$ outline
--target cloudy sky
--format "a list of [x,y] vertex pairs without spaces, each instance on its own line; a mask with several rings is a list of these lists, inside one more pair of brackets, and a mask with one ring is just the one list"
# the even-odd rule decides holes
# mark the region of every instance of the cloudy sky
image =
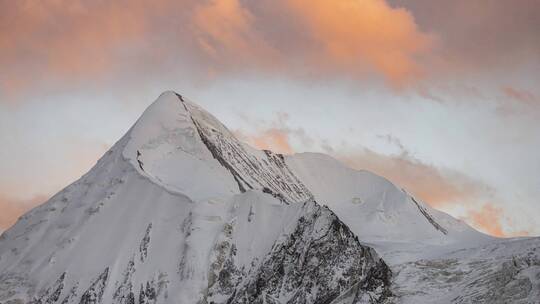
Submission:
[[174,90],[201,104],[249,144],[286,153],[313,151],[328,153],[355,168],[367,169],[386,177],[438,209],[446,211],[485,232],[499,236],[540,235],[540,102],[540,2],[533,0],[508,1],[356,0],[181,0],[120,0],[116,1],[94,0],[0,0],[0,185],[0,230],[9,227],[21,213],[40,203],[85,173],[112,144],[122,136],[148,105],[164,90]]

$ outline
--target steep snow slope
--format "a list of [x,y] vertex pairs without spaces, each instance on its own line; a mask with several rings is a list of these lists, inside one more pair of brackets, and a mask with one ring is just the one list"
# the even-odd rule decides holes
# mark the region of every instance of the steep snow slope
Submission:
[[40,206],[27,213],[0,237],[0,303],[303,303],[351,304],[356,303],[537,303],[539,277],[539,239],[500,240],[483,235],[461,222],[424,204],[383,178],[368,172],[351,170],[326,155],[308,153],[288,156],[255,150],[242,144],[213,116],[174,92],[165,92],[147,109],[131,129],[98,162],[87,174]]
[[519,238],[499,240],[474,248],[459,249],[430,259],[421,259],[393,266],[393,270],[395,275],[394,290],[400,300],[403,304],[424,303],[477,303],[504,304],[508,303],[525,304],[540,304],[540,238]]
[[373,242],[379,241],[392,242],[420,242],[428,244],[446,244],[468,240],[477,241],[490,238],[476,231],[466,224],[428,206],[419,200],[413,197],[384,178],[367,171],[359,171],[348,168],[334,159],[324,154],[308,153],[302,153],[286,157],[286,162],[291,169],[305,184],[312,192],[319,203],[327,205],[363,240]]
[[137,122],[129,134],[130,139],[124,153],[138,169],[158,183],[174,191],[182,192],[197,201],[243,192],[250,189],[258,189],[271,194],[286,203],[307,201],[312,199],[311,193],[289,170],[284,163],[283,156],[267,151],[249,151],[216,119],[210,114],[181,96],[172,92],[166,92],[161,95],[158,101],[152,104]]

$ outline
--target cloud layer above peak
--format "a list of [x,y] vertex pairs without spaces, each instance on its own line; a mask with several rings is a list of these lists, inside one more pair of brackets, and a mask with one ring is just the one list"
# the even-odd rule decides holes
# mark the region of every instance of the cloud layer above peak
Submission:
[[306,78],[336,77],[371,78],[375,75],[393,86],[402,86],[422,76],[423,72],[422,59],[429,55],[434,42],[434,38],[419,30],[411,13],[404,9],[391,7],[383,0],[352,1],[348,0],[331,1],[319,0],[314,1],[292,0],[251,2],[238,0],[182,1],[159,0],[155,1],[72,1],[58,0],[28,1],[0,1],[0,65],[4,68],[0,80],[0,88],[3,94],[9,96],[34,87],[60,87],[67,81],[71,83],[108,81],[121,77],[136,78],[143,74],[164,72],[163,67],[168,66],[166,73],[174,73],[174,69],[189,69],[200,79],[209,79],[231,73],[255,72]]

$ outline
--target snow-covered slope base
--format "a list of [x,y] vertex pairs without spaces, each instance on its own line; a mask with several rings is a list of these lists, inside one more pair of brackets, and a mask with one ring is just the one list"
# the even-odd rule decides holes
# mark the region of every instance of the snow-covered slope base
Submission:
[[540,303],[540,242],[537,237],[528,239],[515,239],[503,240],[475,248],[462,249],[447,253],[431,259],[420,259],[416,261],[404,263],[393,267],[396,273],[394,290],[400,298],[402,303],[514,303],[533,304]]
[[240,142],[212,115],[174,92],[166,92],[150,106],[125,136],[116,143],[87,174],[40,206],[27,213],[0,237],[0,303],[121,303],[132,304],[155,303],[322,303],[333,304],[380,303],[539,303],[540,256],[538,239],[499,240],[483,235],[461,222],[424,204],[383,178],[368,172],[351,170],[326,155],[308,153],[288,156],[253,149]]

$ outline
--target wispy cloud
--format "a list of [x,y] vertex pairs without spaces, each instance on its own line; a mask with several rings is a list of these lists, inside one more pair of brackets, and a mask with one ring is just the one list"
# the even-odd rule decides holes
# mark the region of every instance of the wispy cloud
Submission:
[[399,152],[393,155],[381,154],[365,147],[355,148],[347,146],[333,147],[329,145],[324,141],[314,139],[308,136],[303,129],[296,129],[288,127],[288,116],[281,112],[273,122],[251,122],[254,132],[250,133],[239,131],[234,132],[241,140],[259,149],[268,149],[278,152],[288,154],[298,152],[292,142],[305,143],[303,146],[319,147],[327,153],[335,157],[351,167],[360,170],[368,170],[385,177],[403,187],[416,196],[436,207],[442,207],[448,204],[464,203],[472,201],[482,196],[490,196],[492,191],[488,186],[461,173],[447,168],[440,168],[423,162],[413,157],[399,139],[389,135],[381,136],[382,139],[395,146]]
[[285,154],[293,154],[294,152],[289,141],[289,137],[287,132],[282,129],[274,128],[264,130],[259,133],[255,134],[247,134],[241,131],[235,131],[235,135],[241,140],[245,142],[251,146],[263,150],[270,150],[278,153]]
[[72,82],[79,80],[97,79],[118,68],[116,59],[121,55],[127,57],[134,47],[145,35],[148,7],[138,0],[127,6],[123,2],[95,1],[47,1],[0,1],[0,63],[3,71],[0,77],[0,90],[5,94],[16,94],[19,90],[35,89],[41,85],[53,84],[55,80]]
[[306,147],[318,147],[354,169],[370,171],[385,177],[435,208],[450,209],[457,207],[463,211],[465,216],[458,215],[472,226],[486,233],[501,237],[528,235],[527,231],[514,229],[515,226],[510,217],[506,215],[506,210],[502,208],[506,204],[489,204],[484,201],[497,198],[496,191],[484,183],[465,174],[448,168],[440,167],[420,161],[411,154],[399,139],[391,135],[379,136],[399,150],[397,154],[383,154],[364,147],[354,148],[347,146],[332,147],[327,142],[311,138],[301,129],[295,129],[288,126],[288,116],[281,112],[274,121],[267,122],[259,122],[249,121],[254,131],[250,133],[239,131],[235,132],[241,140],[259,149],[267,149],[277,152],[288,154],[292,154]]
[[492,0],[480,1],[457,0],[451,1],[407,0],[387,0],[391,5],[404,7],[413,12],[416,22],[420,27],[436,34],[439,39],[438,56],[445,61],[440,63],[445,70],[437,70],[441,72],[448,71],[453,74],[463,72],[469,77],[480,72],[488,73],[499,72],[504,73],[527,64],[538,65],[540,40],[537,30],[540,26],[540,20],[537,16],[540,9],[540,2],[533,0],[525,0],[509,3],[510,2]]
[[470,222],[478,229],[488,234],[500,237],[523,236],[529,235],[527,231],[513,231],[509,232],[505,227],[512,226],[512,221],[507,217],[506,217],[503,209],[490,203],[485,203],[479,208],[474,209],[474,208],[469,209],[467,216],[463,219]]
[[275,152],[289,155],[295,153],[291,139],[294,138],[298,141],[308,146],[313,144],[313,139],[308,136],[302,128],[292,128],[288,126],[289,116],[286,112],[275,113],[274,119],[269,121],[259,121],[251,119],[246,116],[242,116],[243,119],[249,121],[251,128],[250,133],[243,130],[234,130],[234,133],[237,138],[255,148],[263,150],[264,149]]
[[39,195],[29,199],[24,200],[12,198],[3,194],[0,194],[0,232],[8,228],[14,224],[19,217],[30,209],[45,201],[49,198],[44,195]]
[[507,86],[502,88],[502,90],[505,96],[506,97],[516,101],[524,103],[524,104],[540,106],[540,99],[531,92],[530,91],[518,89],[510,86]]
[[2,70],[0,77],[0,92],[5,96],[13,96],[22,91],[41,87],[51,89],[82,83],[128,79],[148,79],[150,71],[175,74],[174,70],[188,70],[199,77],[213,77],[238,72],[277,73],[283,75],[307,77],[364,77],[373,73],[393,84],[402,84],[418,76],[421,68],[418,58],[430,52],[432,39],[417,28],[413,17],[408,11],[391,7],[383,0],[347,1],[312,1],[296,0],[264,1],[253,3],[237,0],[181,1],[161,0],[149,2],[141,0],[129,1],[72,1],[60,0],[26,1],[0,1],[0,63]]
[[361,169],[368,170],[383,176],[394,182],[434,207],[442,207],[448,204],[465,204],[488,191],[488,187],[478,182],[463,174],[449,169],[439,168],[422,162],[405,155],[387,155],[378,153],[366,148],[346,152],[334,151],[336,157],[355,169]]

